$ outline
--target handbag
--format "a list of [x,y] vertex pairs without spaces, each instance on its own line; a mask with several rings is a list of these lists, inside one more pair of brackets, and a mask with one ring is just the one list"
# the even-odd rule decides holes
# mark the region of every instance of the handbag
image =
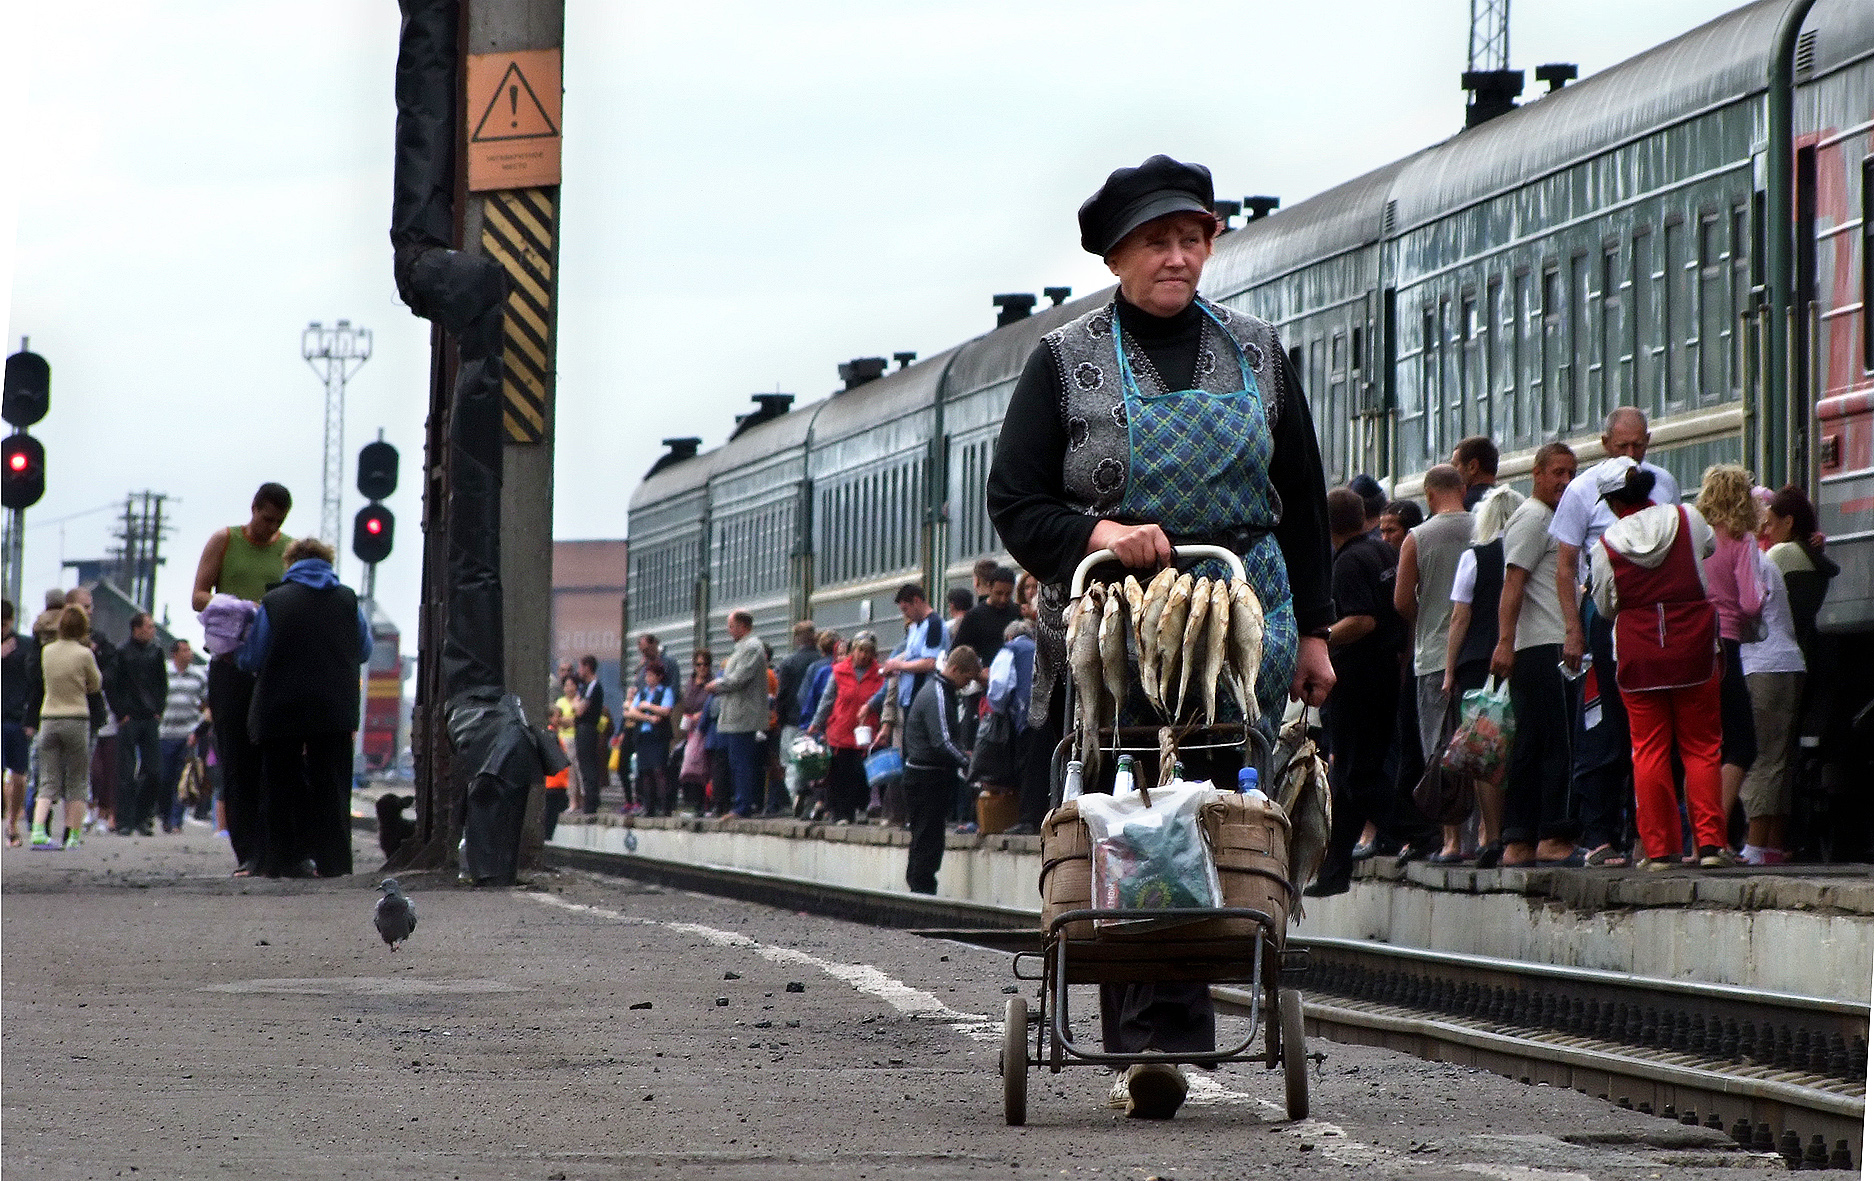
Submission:
[[977,734],[967,777],[968,783],[982,783],[1000,786],[1013,786],[1018,780],[1013,747],[1015,735],[1012,720],[1004,710],[992,710],[984,718]]
[[699,786],[709,778],[709,762],[701,726],[694,726],[689,730],[683,749],[683,755],[679,771],[680,782]]
[[87,704],[90,728],[96,729],[104,727],[109,722],[108,706],[104,694],[100,691],[95,691],[87,694]]
[[[1438,824],[1461,824],[1468,818],[1475,804],[1475,786],[1470,776],[1446,768],[1443,756],[1430,759],[1423,774],[1411,794],[1414,806],[1430,822]],[[1448,703],[1439,731],[1439,748],[1447,746],[1456,728],[1456,701]]]

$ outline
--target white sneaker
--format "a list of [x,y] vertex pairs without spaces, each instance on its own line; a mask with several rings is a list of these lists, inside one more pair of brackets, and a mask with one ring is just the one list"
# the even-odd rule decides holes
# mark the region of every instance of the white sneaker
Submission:
[[1128,1093],[1126,1112],[1128,1118],[1171,1119],[1185,1100],[1189,1086],[1181,1070],[1173,1064],[1154,1063],[1132,1066],[1125,1076]]

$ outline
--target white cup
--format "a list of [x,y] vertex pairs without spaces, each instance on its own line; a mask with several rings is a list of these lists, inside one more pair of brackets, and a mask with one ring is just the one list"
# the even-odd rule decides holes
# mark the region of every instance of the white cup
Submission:
[[869,746],[873,739],[873,731],[870,726],[858,725],[854,727],[854,738],[857,745],[862,746]]

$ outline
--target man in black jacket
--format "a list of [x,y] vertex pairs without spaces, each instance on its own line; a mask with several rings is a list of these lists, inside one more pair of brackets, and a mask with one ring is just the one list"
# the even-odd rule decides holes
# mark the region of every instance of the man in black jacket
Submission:
[[940,673],[928,679],[915,696],[904,718],[904,786],[910,818],[911,838],[906,873],[908,888],[915,893],[934,894],[944,850],[944,830],[962,773],[969,765],[968,743],[962,734],[958,689],[978,678],[982,666],[972,649],[964,646],[950,650]]
[[262,784],[259,813],[263,846],[258,868],[269,877],[340,876],[352,872],[349,808],[353,737],[360,720],[360,666],[368,660],[372,644],[370,627],[354,592],[340,584],[332,567],[332,549],[319,539],[303,538],[291,542],[285,550],[286,578],[265,594],[237,659],[241,668],[257,677],[249,714],[249,732],[261,748]]
[[158,724],[166,704],[168,685],[166,664],[162,650],[155,642],[155,624],[149,613],[141,612],[132,617],[129,640],[117,651],[116,675],[107,686],[110,703],[118,721],[117,761],[118,777],[116,832],[154,835],[154,812],[160,788],[161,761]]
[[791,747],[800,735],[799,715],[801,710],[799,695],[805,685],[807,670],[821,658],[817,640],[818,630],[812,620],[800,620],[792,628],[793,650],[776,664],[777,684],[775,710],[779,723],[779,756],[784,768],[784,782],[790,806],[798,803],[800,792],[799,775]]
[[0,763],[4,764],[4,803],[7,843],[12,847],[20,844],[19,823],[23,813],[30,744],[24,730],[29,684],[35,679],[28,674],[29,662],[37,664],[38,648],[33,639],[15,631],[15,606],[10,599],[2,603],[4,618],[0,620],[0,697],[4,700],[0,713],[0,748]]

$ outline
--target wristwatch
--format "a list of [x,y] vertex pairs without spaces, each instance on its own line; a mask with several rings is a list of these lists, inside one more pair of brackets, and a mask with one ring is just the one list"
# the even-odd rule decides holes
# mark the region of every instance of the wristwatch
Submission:
[[1325,642],[1329,640],[1331,636],[1331,626],[1320,626],[1304,633],[1306,637],[1319,639]]

